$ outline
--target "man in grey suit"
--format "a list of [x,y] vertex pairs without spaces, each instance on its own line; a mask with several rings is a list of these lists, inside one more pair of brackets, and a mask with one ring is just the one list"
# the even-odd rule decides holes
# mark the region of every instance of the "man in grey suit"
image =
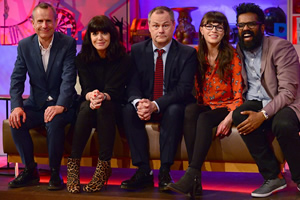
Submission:
[[[49,190],[53,190],[62,189],[64,185],[60,172],[60,165],[64,148],[64,128],[73,118],[75,112],[72,106],[73,102],[73,98],[76,94],[74,87],[76,80],[76,71],[74,63],[76,52],[76,41],[72,38],[61,33],[55,32],[57,21],[55,9],[49,4],[45,3],[41,3],[34,8],[32,15],[32,24],[36,34],[28,37],[20,41],[18,47],[18,54],[14,69],[11,78],[10,90],[12,111],[9,117],[9,122],[15,144],[25,166],[24,171],[19,174],[17,178],[9,182],[9,186],[13,188],[39,184],[39,173],[38,175],[37,165],[34,160],[32,140],[28,129],[42,125],[46,126],[49,158],[49,163],[51,171],[51,176],[48,187]],[[27,72],[30,79],[30,95],[28,99],[23,102],[22,96]]]
[[263,12],[260,7],[252,3],[243,3],[236,7],[237,17],[237,25],[239,32],[239,42],[237,47],[237,51],[243,61],[243,67],[242,74],[245,85],[244,96],[246,100],[244,104],[238,108],[233,113],[233,121],[257,164],[260,172],[265,180],[263,184],[257,189],[250,194],[254,197],[265,197],[270,195],[274,192],[282,189],[286,187],[286,182],[281,173],[279,164],[269,144],[268,135],[268,128],[275,135],[280,145],[291,172],[292,179],[297,185],[298,190],[300,191],[300,147],[299,124],[300,114],[299,59],[296,51],[291,43],[283,39],[270,36],[264,36],[265,27],[264,22],[265,17]]
[[159,191],[165,191],[168,183],[173,182],[170,173],[170,168],[173,163],[178,144],[182,136],[182,130],[184,110],[187,103],[194,100],[191,92],[193,87],[194,74],[198,63],[195,49],[179,43],[172,38],[175,27],[175,23],[173,11],[167,7],[161,6],[151,10],[148,17],[149,30],[151,34],[151,39],[145,41],[132,46],[131,53],[133,68],[127,89],[128,103],[123,110],[124,126],[131,152],[132,162],[138,169],[131,179],[122,182],[121,188],[126,189],[137,189],[149,186],[153,186],[153,173],[150,168],[148,146],[148,137],[145,128],[145,122],[150,121],[160,122],[160,141],[159,139],[161,164],[159,175]]

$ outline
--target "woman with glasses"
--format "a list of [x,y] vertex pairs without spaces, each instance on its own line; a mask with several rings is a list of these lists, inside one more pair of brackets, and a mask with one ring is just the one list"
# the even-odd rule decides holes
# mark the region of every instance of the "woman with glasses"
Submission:
[[212,142],[213,137],[213,128],[217,126],[216,136],[225,136],[229,134],[231,130],[232,120],[232,111],[242,104],[242,87],[241,64],[237,54],[229,42],[229,37],[230,29],[226,16],[220,12],[214,11],[210,11],[205,14],[201,21],[199,32],[198,54],[199,66],[196,75],[195,87],[197,103],[188,105],[185,110],[184,135],[189,161],[189,166],[184,175],[178,182],[168,184],[169,189],[179,193],[194,196],[201,195],[202,191],[201,180],[201,168]]

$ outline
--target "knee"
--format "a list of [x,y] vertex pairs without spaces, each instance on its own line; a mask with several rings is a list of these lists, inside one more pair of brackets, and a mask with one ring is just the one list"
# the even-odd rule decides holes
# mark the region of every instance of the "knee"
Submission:
[[199,112],[197,112],[198,108],[198,105],[196,104],[190,104],[186,106],[184,116],[185,121],[189,121],[193,120],[198,117]]
[[79,111],[79,114],[87,115],[93,111],[90,107],[89,105],[89,101],[85,101],[81,103]]
[[184,106],[179,104],[172,104],[168,106],[164,112],[163,115],[172,117],[177,116],[183,117],[184,113]]
[[126,104],[122,109],[122,114],[124,119],[131,119],[131,117],[136,116],[137,116],[136,112],[137,112],[134,106],[130,103]]
[[[115,106],[116,104],[114,102],[110,101],[105,101],[107,102],[103,102],[101,106],[97,111],[98,115],[100,114],[100,116],[113,116],[115,114],[116,106]],[[90,108],[89,110],[91,110]]]
[[292,123],[289,122],[291,121],[287,118],[288,119],[274,120],[273,119],[272,127],[272,131],[278,139],[279,138],[283,136],[288,136],[286,137],[292,136],[293,133],[298,133],[298,127],[294,128]]
[[66,124],[64,121],[64,119],[62,118],[58,115],[54,117],[51,121],[46,123],[46,125],[45,125],[47,130],[52,130],[63,129]]
[[[206,112],[203,112],[199,114],[198,117],[197,122],[197,126],[201,127],[204,126],[211,126],[211,116],[208,116],[210,115]],[[212,126],[211,128],[213,128]]]
[[236,127],[237,126],[246,119],[244,115],[241,115],[240,110],[237,109],[233,111],[232,116],[233,123]]

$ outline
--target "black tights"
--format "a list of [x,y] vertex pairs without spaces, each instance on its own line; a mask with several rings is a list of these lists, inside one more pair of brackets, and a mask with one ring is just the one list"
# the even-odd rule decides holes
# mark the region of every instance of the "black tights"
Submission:
[[115,138],[116,128],[116,114],[117,106],[115,102],[109,101],[104,101],[99,109],[93,110],[89,107],[89,101],[85,101],[81,104],[80,108],[75,126],[75,129],[73,139],[72,147],[71,158],[81,158],[84,149],[87,142],[89,138],[93,127],[96,127],[98,139],[99,149],[99,159],[106,161],[110,160],[112,156],[114,142]]
[[209,149],[212,142],[213,137],[212,132],[214,127],[218,126],[221,121],[228,115],[229,111],[225,108],[220,108],[212,110],[211,111],[210,107],[196,104],[191,104],[186,107],[185,113],[184,126],[184,137],[186,145],[189,161],[189,166],[196,169],[200,170],[205,159]]

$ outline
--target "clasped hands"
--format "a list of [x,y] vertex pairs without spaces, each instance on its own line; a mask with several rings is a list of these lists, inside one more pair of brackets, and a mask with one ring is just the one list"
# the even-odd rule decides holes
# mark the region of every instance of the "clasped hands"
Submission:
[[141,99],[137,104],[137,112],[138,116],[141,120],[145,120],[146,121],[150,120],[152,113],[157,111],[158,109],[156,105],[153,101],[151,101],[148,99]]
[[[24,110],[20,107],[16,107],[12,112],[9,117],[9,124],[11,127],[19,129],[21,126],[21,116],[22,118],[22,122],[25,123],[26,119],[26,114]],[[62,106],[57,105],[53,106],[48,106],[45,111],[44,114],[44,122],[47,123],[51,121],[57,114],[59,114],[63,113],[65,108]]]
[[99,109],[101,107],[102,103],[105,99],[105,97],[104,93],[103,93],[96,89],[91,92],[87,93],[86,98],[86,99],[90,101],[90,107],[92,110]]

